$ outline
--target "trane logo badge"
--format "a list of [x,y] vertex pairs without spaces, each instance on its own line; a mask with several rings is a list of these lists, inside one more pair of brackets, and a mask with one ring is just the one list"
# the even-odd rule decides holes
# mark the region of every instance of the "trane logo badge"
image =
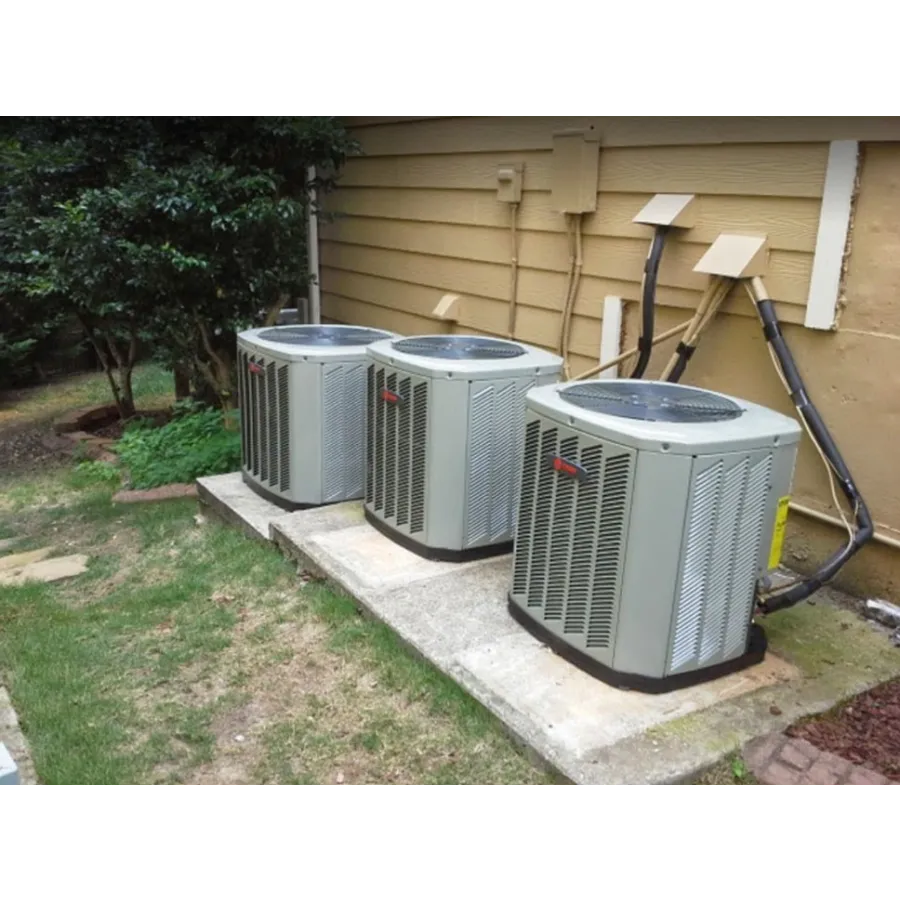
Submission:
[[397,404],[402,402],[402,396],[394,392],[387,389],[382,389],[381,393],[381,397],[386,403]]
[[264,370],[263,366],[260,365],[254,362],[248,362],[248,369],[251,374],[258,375],[263,374]]
[[555,471],[561,474],[576,478],[581,481],[587,480],[588,474],[586,470],[577,464],[553,454],[546,454],[544,458],[546,464]]

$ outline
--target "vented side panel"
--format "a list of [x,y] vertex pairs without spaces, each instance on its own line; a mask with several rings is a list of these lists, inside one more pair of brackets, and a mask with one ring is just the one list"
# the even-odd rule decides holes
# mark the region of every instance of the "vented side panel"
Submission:
[[701,630],[703,606],[707,593],[710,557],[716,520],[716,512],[719,498],[718,494],[722,473],[722,463],[717,463],[700,475],[697,479],[690,513],[681,590],[678,602],[671,663],[673,672],[694,660],[697,654]]
[[759,459],[722,457],[695,477],[689,506],[684,560],[677,597],[674,631],[668,671],[673,673],[730,659],[744,651],[753,603],[756,561],[759,553],[772,465],[771,453]]
[[241,444],[242,468],[249,470],[251,465],[250,460],[250,444],[249,440],[251,411],[248,395],[248,389],[247,354],[239,349],[238,354],[237,371],[239,404],[241,427]]
[[376,443],[375,434],[375,427],[376,405],[374,399],[376,395],[375,382],[375,364],[370,364],[367,369],[366,417],[365,478],[365,503],[372,504],[374,496],[375,447]]
[[[526,424],[516,543],[513,564],[513,598],[549,628],[569,638],[574,645],[597,652],[611,648],[623,567],[625,538],[635,458],[634,452],[556,426],[542,430],[539,420]],[[554,457],[581,468],[580,478],[554,468]]]
[[612,627],[622,575],[625,525],[633,471],[633,456],[621,454],[607,456],[603,471],[602,492],[594,576],[589,608],[589,616],[586,646],[590,648],[609,648],[612,640]]
[[290,487],[291,453],[290,440],[290,408],[289,385],[289,365],[281,365],[278,370],[277,376],[278,388],[278,418],[279,440],[279,483],[281,491],[288,491]]
[[244,470],[271,489],[284,492],[290,489],[290,432],[289,365],[270,360],[258,354],[251,354],[241,350],[238,354],[238,396],[241,418],[242,464]]
[[371,364],[367,374],[366,446],[365,450],[366,470],[365,496],[367,505],[381,518],[414,534],[425,529],[425,483],[428,403],[428,385],[426,381],[402,375],[384,367]]
[[732,582],[731,601],[726,623],[724,645],[725,656],[729,657],[743,651],[746,638],[747,626],[752,616],[756,578],[756,561],[763,536],[766,502],[773,461],[770,455],[751,468],[742,501],[743,515],[739,523],[732,569]]
[[519,504],[519,512],[516,537],[513,573],[513,594],[524,595],[527,589],[534,524],[536,487],[539,473],[537,462],[539,457],[540,425],[539,421],[532,421],[526,424]]
[[415,385],[413,389],[412,431],[413,435],[411,485],[411,498],[410,531],[414,534],[425,530],[425,494],[428,402],[428,387],[426,381]]
[[363,496],[364,468],[363,432],[365,424],[366,384],[366,368],[360,364],[323,365],[322,388],[323,455],[323,495],[326,503]]
[[506,538],[512,531],[516,506],[516,491],[526,392],[534,383],[520,384],[510,382],[499,386],[495,384],[473,385],[470,396],[465,537],[465,546],[469,547]]

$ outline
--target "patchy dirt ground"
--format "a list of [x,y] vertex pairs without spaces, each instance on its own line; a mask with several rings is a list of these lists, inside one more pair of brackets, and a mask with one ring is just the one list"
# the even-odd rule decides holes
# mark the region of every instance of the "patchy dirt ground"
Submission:
[[900,681],[892,681],[857,697],[851,702],[822,718],[800,723],[787,731],[790,736],[805,739],[819,749],[831,752],[858,765],[863,765],[895,781],[900,781]]

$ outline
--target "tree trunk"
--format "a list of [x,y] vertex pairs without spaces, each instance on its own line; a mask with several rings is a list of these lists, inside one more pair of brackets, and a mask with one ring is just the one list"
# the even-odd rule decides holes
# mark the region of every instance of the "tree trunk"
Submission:
[[94,329],[85,317],[78,315],[79,320],[95,351],[103,371],[106,375],[120,418],[128,418],[134,414],[133,402],[130,410],[123,402],[119,386],[113,373],[108,353],[104,349]]
[[119,369],[120,392],[122,401],[120,412],[123,418],[131,418],[136,414],[136,410],[134,401],[132,380],[133,372],[133,367],[130,363],[126,363],[123,368]]
[[[230,352],[222,347],[214,348],[207,325],[197,316],[196,321],[203,349],[209,359],[196,358],[196,364],[203,377],[216,392],[218,403],[226,414],[236,407],[234,384],[234,367]],[[227,428],[237,428],[231,417],[226,416],[225,423]]]
[[188,399],[191,395],[191,370],[189,366],[185,364],[179,364],[174,367],[174,385],[176,400],[183,400]]

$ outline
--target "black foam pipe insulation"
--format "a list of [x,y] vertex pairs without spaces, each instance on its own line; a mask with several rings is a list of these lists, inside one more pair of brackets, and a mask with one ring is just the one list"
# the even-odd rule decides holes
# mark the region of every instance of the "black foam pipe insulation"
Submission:
[[652,351],[655,323],[655,297],[659,269],[668,230],[666,226],[657,226],[654,235],[649,255],[645,263],[645,275],[641,300],[641,333],[637,344],[639,352],[637,362],[629,377],[635,379],[642,378],[649,363]]
[[772,300],[765,299],[756,301],[756,307],[762,323],[764,335],[779,362],[789,389],[791,398],[798,412],[802,416],[832,467],[839,486],[855,514],[856,530],[851,540],[829,558],[815,574],[780,592],[776,592],[770,597],[762,597],[758,605],[762,613],[769,613],[794,606],[807,598],[834,577],[853,555],[874,537],[874,526],[869,511],[838,448],[814,404],[810,400],[798,368],[782,332]]

